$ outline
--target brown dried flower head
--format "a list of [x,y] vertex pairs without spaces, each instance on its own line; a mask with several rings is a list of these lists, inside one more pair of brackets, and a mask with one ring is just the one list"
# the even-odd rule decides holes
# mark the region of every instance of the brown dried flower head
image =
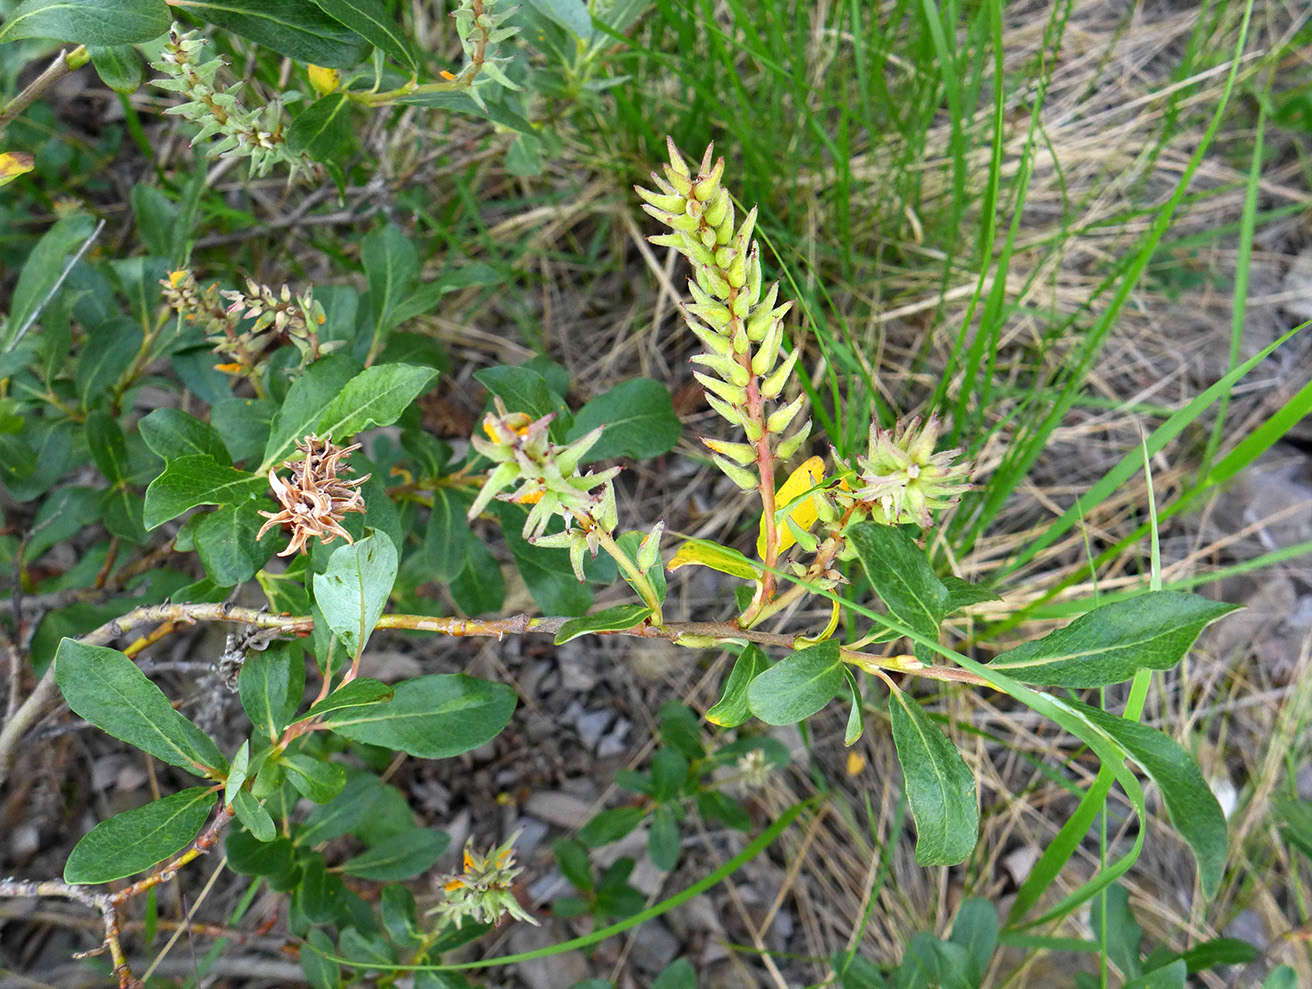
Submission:
[[274,526],[289,524],[292,529],[291,542],[278,556],[288,556],[304,550],[308,538],[318,537],[325,545],[340,535],[349,545],[354,540],[341,524],[346,512],[366,512],[365,504],[358,489],[371,475],[349,480],[339,477],[339,471],[351,469],[344,461],[360,444],[342,448],[314,434],[296,443],[303,456],[285,461],[282,466],[290,470],[291,476],[284,482],[273,469],[268,474],[271,486],[282,510],[276,513],[260,511],[268,520],[259,531],[257,539]]

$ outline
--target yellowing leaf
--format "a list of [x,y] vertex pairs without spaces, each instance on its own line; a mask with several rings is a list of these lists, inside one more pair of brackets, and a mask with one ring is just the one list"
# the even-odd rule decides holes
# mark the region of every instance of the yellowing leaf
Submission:
[[[824,464],[821,457],[813,456],[794,471],[776,493],[776,505],[781,509],[821,483],[824,476]],[[795,504],[788,513],[788,517],[803,531],[808,531],[818,518],[814,492]],[[796,540],[786,521],[778,525],[778,552],[782,555]],[[757,555],[764,559],[766,552],[766,537],[765,520],[763,516],[760,527],[757,544]]]
[[308,68],[308,77],[311,85],[319,95],[326,95],[337,90],[340,84],[340,76],[336,69],[327,68],[311,64]]
[[667,565],[668,571],[673,571],[683,566],[692,564],[706,566],[729,575],[749,580],[760,580],[760,574],[742,554],[714,542],[696,539],[690,539],[682,545]]
[[0,153],[0,186],[4,186],[21,175],[32,170],[34,166],[34,159],[31,154],[19,152]]

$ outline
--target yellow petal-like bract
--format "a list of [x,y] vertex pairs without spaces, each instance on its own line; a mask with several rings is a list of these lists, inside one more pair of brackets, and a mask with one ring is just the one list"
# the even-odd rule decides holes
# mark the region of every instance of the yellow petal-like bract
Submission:
[[[821,457],[813,456],[794,471],[776,493],[776,505],[781,509],[821,483],[824,477],[824,463]],[[814,492],[792,506],[787,515],[801,530],[808,531],[818,518]],[[778,525],[778,551],[781,555],[797,540],[785,520]],[[757,542],[757,554],[764,560],[766,550],[765,521],[763,516]]]

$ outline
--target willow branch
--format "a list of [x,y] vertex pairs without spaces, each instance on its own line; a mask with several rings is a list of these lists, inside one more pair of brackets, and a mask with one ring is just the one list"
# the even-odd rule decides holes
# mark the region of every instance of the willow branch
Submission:
[[[161,634],[201,622],[231,622],[298,636],[310,636],[314,627],[313,617],[272,614],[261,610],[222,603],[190,604],[163,604],[139,607],[81,637],[80,642],[104,646],[142,626],[171,626]],[[559,617],[531,617],[522,614],[503,619],[446,618],[404,614],[385,614],[379,618],[376,628],[424,631],[455,637],[480,636],[502,638],[507,635],[554,634],[570,619]],[[660,627],[644,623],[631,629],[590,633],[666,640],[684,645],[712,647],[725,642],[752,642],[759,645],[794,648],[800,635],[768,632],[721,622],[669,622]],[[56,707],[59,697],[52,663],[29,696],[0,731],[0,786],[5,782],[23,737],[36,723]],[[839,652],[843,661],[864,669],[879,668],[936,680],[986,686],[988,681],[957,667],[923,665],[909,655],[882,656],[844,648]]]

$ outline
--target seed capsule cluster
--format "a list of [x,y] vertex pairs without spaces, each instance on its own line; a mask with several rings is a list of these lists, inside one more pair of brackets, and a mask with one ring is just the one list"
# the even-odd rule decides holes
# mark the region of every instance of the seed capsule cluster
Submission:
[[759,247],[752,238],[757,214],[754,207],[735,228],[735,210],[728,193],[721,185],[725,159],[712,160],[712,147],[708,147],[695,176],[671,140],[667,140],[670,162],[663,167],[664,176],[652,173],[655,191],[635,186],[647,212],[671,230],[649,238],[652,243],[675,248],[689,260],[693,275],[688,284],[692,302],[681,307],[685,321],[707,350],[691,359],[701,367],[694,375],[706,390],[708,403],[721,416],[744,431],[748,443],[703,439],[719,468],[744,490],[758,489],[760,463],[789,457],[807,440],[812,424],[808,417],[785,438],[803,408],[804,395],[785,404],[780,400],[801,351],[784,352],[783,318],[791,309],[790,301],[777,305],[778,283],[763,291]]

